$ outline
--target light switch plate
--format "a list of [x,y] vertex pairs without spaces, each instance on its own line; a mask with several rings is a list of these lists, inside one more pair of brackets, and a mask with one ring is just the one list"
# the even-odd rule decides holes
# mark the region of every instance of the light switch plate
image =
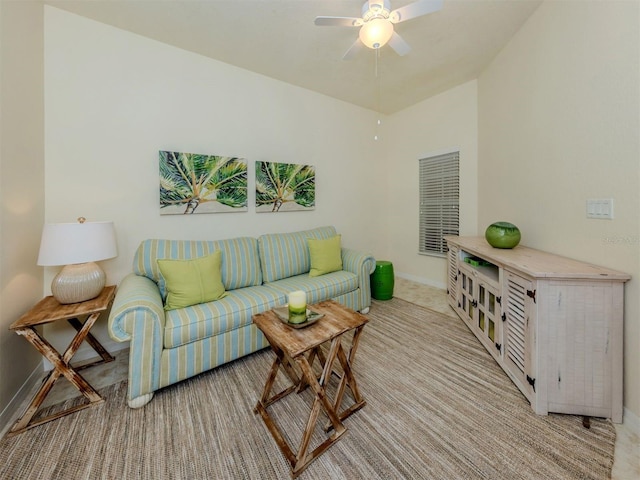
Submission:
[[587,218],[604,219],[613,219],[613,198],[607,199],[588,199],[586,203],[586,208]]

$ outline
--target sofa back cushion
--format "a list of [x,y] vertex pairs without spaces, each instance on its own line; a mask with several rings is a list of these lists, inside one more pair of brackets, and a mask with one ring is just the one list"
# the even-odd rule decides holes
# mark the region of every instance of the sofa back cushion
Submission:
[[221,251],[221,278],[226,291],[249,286],[262,285],[262,277],[256,239],[249,237],[237,237],[239,238],[213,241],[200,241],[149,239],[142,242],[135,253],[133,264],[134,273],[145,276],[157,283],[163,298],[166,298],[166,290],[163,279],[160,273],[157,261],[159,259],[186,260],[210,255],[215,251]]
[[264,282],[271,282],[309,272],[311,265],[307,238],[320,239],[326,239],[337,235],[335,228],[331,225],[310,230],[289,233],[269,234],[263,235],[258,238],[258,246]]

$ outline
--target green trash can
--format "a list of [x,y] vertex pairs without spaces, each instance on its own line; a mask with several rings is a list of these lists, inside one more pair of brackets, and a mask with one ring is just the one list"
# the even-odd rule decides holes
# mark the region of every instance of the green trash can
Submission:
[[394,277],[393,264],[389,261],[376,261],[376,268],[370,278],[371,284],[371,293],[373,298],[379,300],[388,300],[393,297]]

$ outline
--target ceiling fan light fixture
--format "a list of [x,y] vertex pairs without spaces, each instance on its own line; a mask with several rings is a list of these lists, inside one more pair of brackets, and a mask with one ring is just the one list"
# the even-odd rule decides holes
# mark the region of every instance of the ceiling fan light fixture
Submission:
[[380,17],[385,18],[389,18],[390,12],[391,11],[390,0],[378,0],[370,1],[368,0],[364,2],[362,9],[362,17],[365,22],[373,18]]
[[378,49],[385,45],[391,38],[394,32],[393,24],[387,19],[383,18],[375,18],[365,23],[361,28],[359,32],[359,37],[363,44],[372,49]]
[[391,10],[391,0],[365,0],[362,6],[362,18],[348,17],[339,17],[319,16],[315,18],[314,24],[320,26],[360,27],[358,38],[344,55],[342,60],[349,60],[354,56],[356,51],[364,45],[372,49],[378,49],[387,44],[400,56],[404,56],[410,52],[411,48],[394,29],[394,25],[408,20],[435,12],[442,9],[443,0],[416,0],[395,10]]

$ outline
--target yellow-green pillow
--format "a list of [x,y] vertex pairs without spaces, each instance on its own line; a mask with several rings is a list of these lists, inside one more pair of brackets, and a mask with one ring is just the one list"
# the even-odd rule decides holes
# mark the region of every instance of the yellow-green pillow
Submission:
[[177,260],[161,259],[157,261],[161,273],[165,280],[167,295],[164,310],[171,310],[216,300],[226,295],[221,278],[221,251],[216,251],[210,255],[189,260]]
[[341,245],[341,236],[337,235],[327,239],[308,239],[309,253],[310,251],[311,268],[309,274],[310,277],[314,277],[337,271],[342,270]]

